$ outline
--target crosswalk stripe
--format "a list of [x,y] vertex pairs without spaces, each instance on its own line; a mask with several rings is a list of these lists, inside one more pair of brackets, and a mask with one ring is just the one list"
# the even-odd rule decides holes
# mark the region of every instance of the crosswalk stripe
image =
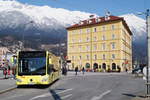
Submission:
[[55,93],[57,94],[60,94],[66,92],[73,90],[71,87],[70,89],[67,89],[63,91],[59,92]]
[[72,96],[72,94],[68,94],[68,95],[61,97],[61,99],[65,99],[71,96]]

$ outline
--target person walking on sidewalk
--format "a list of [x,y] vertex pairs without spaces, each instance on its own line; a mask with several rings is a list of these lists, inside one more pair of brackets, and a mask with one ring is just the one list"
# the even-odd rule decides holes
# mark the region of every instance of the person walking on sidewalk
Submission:
[[76,67],[75,70],[75,75],[77,75],[78,69],[78,67]]
[[83,76],[84,75],[85,69],[83,66],[82,71]]
[[6,79],[7,72],[7,68],[4,67],[3,71],[4,77],[5,75],[4,79]]

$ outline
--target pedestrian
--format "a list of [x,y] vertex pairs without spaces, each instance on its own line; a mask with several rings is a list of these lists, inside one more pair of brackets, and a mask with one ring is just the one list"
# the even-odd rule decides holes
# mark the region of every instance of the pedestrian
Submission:
[[63,66],[62,69],[62,75],[64,75],[65,71],[63,70],[65,70]]
[[14,78],[15,79],[16,79],[16,75],[15,77],[16,73],[16,69],[14,67],[12,70],[12,74]]
[[65,74],[63,75],[67,75],[67,68],[65,66],[64,71],[65,69]]
[[78,69],[78,67],[76,67],[75,70],[75,75],[77,75]]
[[127,72],[128,70],[126,67],[125,71]]
[[7,72],[7,68],[4,67],[3,71],[4,77],[5,75],[4,79],[6,79]]
[[120,66],[117,66],[118,72],[122,71],[121,70]]
[[64,67],[62,69],[62,75],[67,75],[67,69],[68,68]]
[[83,76],[84,75],[85,69],[83,66],[82,71]]

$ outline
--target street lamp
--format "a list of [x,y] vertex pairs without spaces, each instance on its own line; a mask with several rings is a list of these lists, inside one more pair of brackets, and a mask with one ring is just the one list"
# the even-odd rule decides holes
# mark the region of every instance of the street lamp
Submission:
[[150,22],[147,21],[150,21],[150,17],[149,14],[150,12],[148,8],[146,11],[146,12],[139,13],[138,15],[143,15],[143,13],[146,17],[146,26],[147,40],[147,45],[148,55],[147,59],[148,63],[147,61],[146,74],[146,95],[147,97],[150,96],[149,93],[150,95],[149,91],[150,93],[149,88],[149,84],[150,86],[149,79],[149,73],[150,59],[150,33],[149,26]]
[[[24,37],[24,33],[23,31],[22,38],[22,42],[23,42],[21,50],[25,50],[24,49],[25,42],[24,39],[25,35]],[[29,22],[24,25],[26,25],[27,25],[35,22],[33,21],[29,21]],[[26,27],[26,26],[25,26],[25,27]]]

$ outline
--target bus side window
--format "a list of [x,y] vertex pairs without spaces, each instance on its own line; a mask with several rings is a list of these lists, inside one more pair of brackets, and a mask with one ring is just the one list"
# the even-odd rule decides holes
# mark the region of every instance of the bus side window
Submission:
[[52,70],[53,72],[53,67],[54,65],[53,64],[49,64],[47,69],[47,73],[50,74],[51,74]]

